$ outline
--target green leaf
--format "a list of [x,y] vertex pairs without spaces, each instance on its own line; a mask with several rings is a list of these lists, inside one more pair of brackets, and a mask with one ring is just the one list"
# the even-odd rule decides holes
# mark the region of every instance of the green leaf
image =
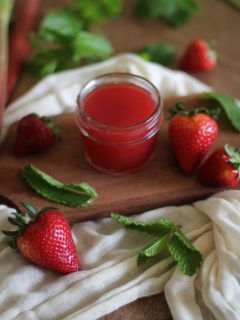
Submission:
[[174,226],[173,222],[169,219],[167,218],[163,218],[159,220],[152,223],[146,223],[126,216],[115,214],[111,214],[112,219],[122,224],[126,227],[137,231],[144,232],[151,235],[159,237],[163,236],[167,234],[171,231]]
[[226,115],[235,129],[238,131],[240,131],[240,103],[238,103],[236,99],[230,96],[222,94],[216,93],[203,93],[203,97],[207,98],[208,99],[212,99],[218,102],[223,109],[225,111]]
[[187,238],[186,237],[183,233],[179,228],[176,228],[175,232],[175,236],[189,249],[191,250],[195,250],[195,248],[190,240]]
[[28,64],[28,71],[35,76],[39,78],[41,78],[45,76],[55,72],[57,69],[59,61],[58,55],[56,54],[55,50],[50,50],[50,49],[47,51],[39,49],[41,50],[36,49],[38,50],[35,54],[30,60]]
[[158,239],[153,241],[142,249],[139,253],[137,261],[139,265],[146,262],[149,259],[156,256],[166,248],[176,261],[179,266],[180,270],[184,273],[188,275],[193,275],[201,265],[202,261],[202,256],[200,252],[195,249],[191,242],[187,239],[178,226],[173,223],[171,219],[167,218],[163,218],[157,221],[151,223],[147,223],[128,217],[116,214],[111,214],[112,218],[116,221],[123,224],[127,227],[137,231],[145,232],[158,237]]
[[7,219],[11,224],[21,227],[26,225],[20,220],[15,219],[11,217],[7,217],[9,218]]
[[47,48],[49,43],[44,43],[41,37],[34,35],[31,39],[35,54],[33,56],[30,60],[28,67],[29,71],[34,75],[40,78],[49,74],[59,71],[73,68],[78,66],[82,62],[92,63],[109,57],[112,53],[113,49],[109,41],[103,37],[95,34],[83,31],[81,31],[72,37],[59,35],[53,33],[55,38],[54,48]]
[[97,195],[95,190],[86,183],[78,184],[70,183],[72,184],[64,184],[60,182],[44,172],[32,165],[26,165],[20,172],[20,176],[25,179],[26,184],[43,197],[53,201],[67,205],[71,207],[84,207],[89,205]]
[[240,10],[240,0],[228,0],[228,2],[234,6],[236,8]]
[[162,43],[160,44],[156,43],[152,43],[145,47],[137,51],[137,52],[140,56],[146,60],[151,61],[167,66],[171,65],[176,58],[176,52],[175,48],[170,45]]
[[39,32],[40,37],[46,40],[51,41],[56,41],[56,35],[59,35],[63,37],[71,37],[80,32],[83,27],[83,23],[79,17],[74,11],[69,8],[63,8],[55,10],[48,13],[43,19],[40,24],[39,28]]
[[74,8],[79,14],[81,18],[89,24],[92,23],[97,23],[105,21],[115,16],[121,12],[123,0],[90,0],[92,1],[86,0],[75,0],[75,3]]
[[92,23],[100,22],[110,18],[116,15],[121,11],[122,5],[122,0],[94,0],[90,1],[86,0],[75,0],[74,4],[70,6],[51,11],[44,17],[40,24],[37,32],[31,35],[31,44],[33,49],[33,53],[28,65],[28,70],[34,75],[40,78],[55,72],[73,68],[78,66],[83,63],[93,63],[109,57],[112,53],[113,49],[109,41],[103,37],[94,33],[88,32],[88,26]]
[[139,252],[137,260],[137,264],[140,265],[144,264],[146,262],[150,259],[157,256],[159,254],[166,248],[167,243],[169,239],[169,234],[171,234],[171,232],[168,234],[167,234],[160,239],[158,240],[153,241],[153,242],[146,246]]
[[170,253],[176,261],[181,271],[187,275],[191,276],[195,274],[197,270],[201,265],[203,260],[201,253],[195,249],[193,245],[186,239],[184,235],[180,235],[178,230],[178,232],[176,232],[172,238],[168,241],[167,246]]
[[91,58],[93,57],[98,59],[105,58],[111,55],[113,50],[111,45],[108,40],[107,41],[104,37],[87,32],[82,32],[78,34],[77,34],[73,40],[71,45],[75,56],[76,56],[80,59],[81,58]]
[[158,18],[156,17],[162,18],[165,22],[174,27],[178,27],[186,23],[189,18],[194,14],[198,12],[198,3],[194,0],[137,0],[135,7],[135,14],[140,18],[147,19]]

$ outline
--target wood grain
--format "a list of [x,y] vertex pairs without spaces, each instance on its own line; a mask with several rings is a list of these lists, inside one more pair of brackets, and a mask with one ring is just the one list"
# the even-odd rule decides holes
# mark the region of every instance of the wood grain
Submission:
[[[76,183],[87,182],[97,190],[98,196],[94,204],[87,208],[71,208],[67,206],[58,204],[57,207],[63,212],[70,222],[73,222],[109,216],[111,212],[117,212],[123,214],[137,213],[163,206],[189,203],[206,197],[218,191],[219,188],[205,186],[199,182],[196,174],[189,176],[183,174],[177,166],[170,147],[167,134],[168,122],[165,118],[164,124],[160,130],[154,159],[143,169],[135,173],[119,175],[109,175],[96,171],[84,159],[80,136],[75,122],[74,113],[68,113],[56,117],[56,121],[60,124],[63,141],[58,141],[48,152],[22,157],[13,156],[12,149],[13,142],[16,135],[16,126],[12,127],[1,149],[0,167],[4,169],[1,176],[0,195],[7,197],[17,205],[24,199],[29,201],[37,208],[54,205],[50,201],[46,201],[28,187],[18,174],[20,170],[27,164],[32,164],[49,174],[59,181],[66,183],[74,182]],[[227,122],[221,121],[220,135],[215,146],[226,142],[236,145],[239,141],[239,134],[232,129]],[[194,96],[183,99],[188,107],[201,106],[205,104],[201,97]],[[171,105],[180,98],[165,100],[165,111],[170,103]]]

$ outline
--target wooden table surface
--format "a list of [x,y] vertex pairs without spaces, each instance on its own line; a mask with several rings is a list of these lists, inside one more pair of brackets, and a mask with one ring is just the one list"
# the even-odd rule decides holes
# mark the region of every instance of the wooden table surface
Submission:
[[[201,10],[199,14],[191,18],[189,22],[179,29],[173,29],[167,26],[158,19],[150,21],[140,21],[134,18],[132,11],[134,0],[125,0],[123,12],[116,18],[98,27],[102,33],[111,40],[116,53],[134,51],[151,42],[165,42],[175,46],[180,57],[186,45],[194,38],[199,36],[208,39],[216,39],[219,56],[218,66],[212,71],[208,73],[197,73],[193,75],[216,89],[216,91],[223,92],[234,96],[240,98],[239,82],[240,64],[240,44],[239,40],[240,24],[240,12],[235,9],[224,0],[198,0]],[[100,319],[102,320],[147,320],[168,320],[172,318],[163,293],[153,296],[140,299]],[[23,73],[11,99],[14,100],[29,89],[37,80],[23,72]],[[71,0],[42,0],[42,15],[49,10],[66,4],[70,4]]]

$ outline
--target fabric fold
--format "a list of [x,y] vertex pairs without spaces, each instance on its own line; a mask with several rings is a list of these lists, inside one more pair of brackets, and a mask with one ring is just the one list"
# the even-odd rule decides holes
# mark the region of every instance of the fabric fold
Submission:
[[[168,304],[175,320],[223,320],[238,320],[240,312],[239,302],[240,294],[240,248],[238,244],[240,225],[240,190],[228,190],[191,205],[173,206],[165,207],[139,214],[135,218],[149,222],[168,216],[177,224],[182,226],[182,230],[186,235],[203,254],[205,258],[202,267],[195,276],[189,277],[182,274],[171,257],[163,255],[154,259],[146,265],[139,268],[136,261],[138,251],[153,238],[148,235],[127,229],[108,218],[73,224],[72,229],[73,240],[76,244],[82,271],[64,276],[59,275],[34,265],[25,260],[18,252],[6,247],[6,238],[0,233],[0,320],[39,320],[82,319],[93,320],[105,315],[139,298],[165,291]],[[153,63],[147,62],[132,54],[121,54],[106,61],[53,75],[42,80],[27,93],[9,106],[5,113],[3,138],[11,124],[30,112],[36,112],[42,115],[56,115],[63,112],[74,111],[76,97],[82,86],[87,80],[101,74],[111,72],[131,72],[145,77],[154,83],[164,97],[186,95],[211,90],[211,88],[182,72],[173,71]],[[0,204],[0,230],[10,228],[7,218],[13,209]]]
[[9,105],[5,112],[3,130],[2,129],[1,140],[5,136],[10,125],[15,122],[21,117],[30,113],[36,112],[40,115],[47,115],[51,116],[60,114],[64,112],[74,111],[76,107],[76,98],[82,87],[87,81],[99,75],[115,72],[126,72],[136,74],[144,77],[151,81],[160,91],[163,97],[177,96],[183,96],[189,94],[201,93],[205,91],[211,91],[211,88],[184,72],[171,70],[158,64],[145,61],[136,55],[128,53],[123,53],[102,62],[72,70],[64,71],[48,76],[39,82],[24,95]]
[[[126,229],[109,218],[74,224],[72,231],[78,249],[83,271],[65,276],[60,276],[50,271],[42,269],[29,263],[16,252],[3,246],[4,237],[1,238],[1,247],[0,256],[1,264],[0,319],[19,319],[95,319],[117,309],[123,305],[144,296],[155,294],[164,290],[170,308],[174,318],[178,320],[187,319],[205,320],[204,313],[215,315],[212,319],[238,319],[239,311],[239,250],[235,243],[235,235],[229,227],[237,228],[231,221],[237,222],[239,218],[240,190],[235,191],[226,191],[194,204],[176,207],[172,206],[153,210],[134,217],[144,221],[153,221],[165,216],[170,217],[176,224],[180,222],[186,235],[202,253],[205,258],[201,268],[196,276],[190,277],[183,274],[176,266],[171,257],[158,257],[146,266],[139,268],[136,263],[137,251],[153,237],[132,230]],[[1,224],[10,212],[7,207],[1,206]],[[216,221],[221,221],[224,216],[224,224],[219,227],[215,225]],[[201,305],[199,302],[198,295],[200,295]]]

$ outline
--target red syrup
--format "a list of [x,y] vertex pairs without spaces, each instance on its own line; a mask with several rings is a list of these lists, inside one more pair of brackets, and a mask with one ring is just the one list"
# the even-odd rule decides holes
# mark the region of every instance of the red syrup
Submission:
[[[83,89],[78,99],[78,106],[76,116],[77,124],[81,132],[85,157],[90,164],[102,171],[116,173],[130,172],[135,171],[143,167],[151,158],[153,154],[158,131],[162,122],[162,110],[161,101],[157,89],[149,82],[143,78],[128,74],[109,74],[97,78],[89,82]],[[107,77],[107,81],[102,81]]]

